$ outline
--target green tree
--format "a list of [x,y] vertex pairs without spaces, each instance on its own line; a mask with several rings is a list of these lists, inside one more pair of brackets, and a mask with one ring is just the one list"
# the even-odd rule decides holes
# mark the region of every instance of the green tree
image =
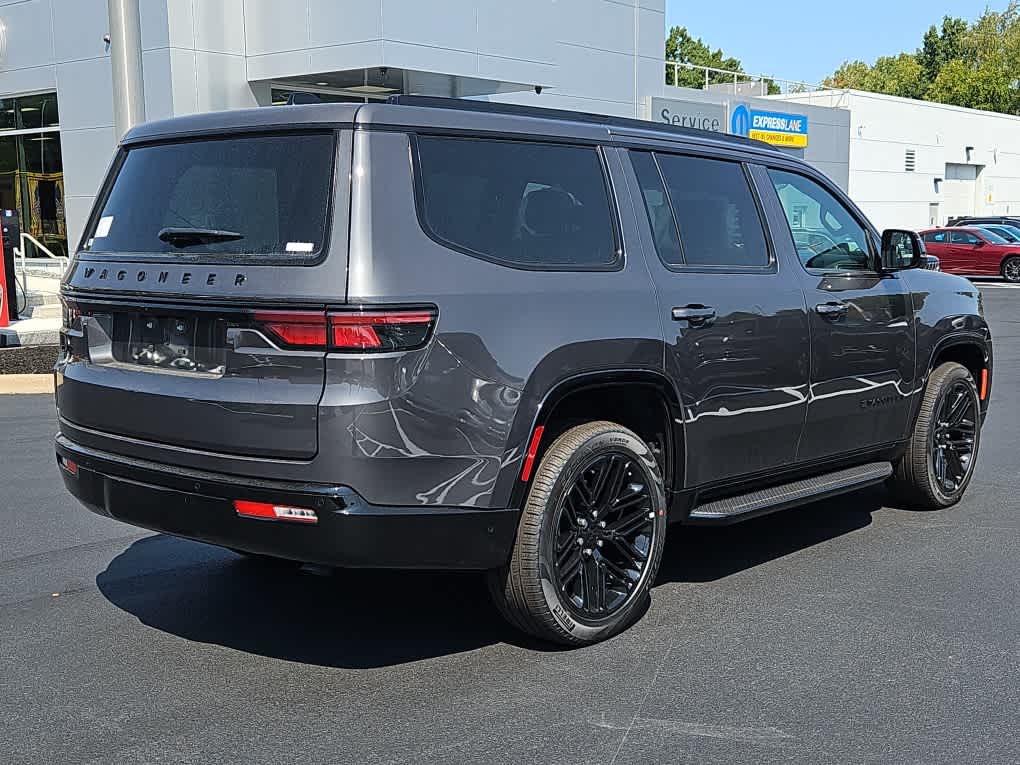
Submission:
[[[694,38],[685,27],[675,26],[670,31],[666,41],[666,58],[668,62],[672,61],[734,72],[743,72],[742,65],[739,59],[725,56],[721,49],[712,50],[701,38]],[[705,70],[676,67],[666,63],[666,84],[698,89],[705,88]],[[734,76],[710,71],[708,78],[709,84],[731,84]],[[767,93],[774,94],[779,92],[778,86],[771,79],[765,79]]]
[[969,28],[967,20],[947,16],[943,18],[941,30],[933,24],[924,36],[922,46],[915,55],[923,70],[925,80],[929,83],[934,82],[943,68],[950,62],[962,58],[964,41]]
[[825,83],[828,87],[857,89],[1012,114],[1020,114],[1020,0],[1011,0],[1003,11],[986,10],[974,23],[948,16],[944,17],[940,27],[932,26],[924,36],[921,46],[914,54],[905,53],[880,58],[871,65],[861,61],[845,62]]
[[1001,12],[987,10],[977,21],[970,25],[959,41],[956,57],[943,64],[924,96],[929,100],[950,104],[1011,114],[1020,113],[1020,17],[1020,4],[1014,0]]
[[827,88],[854,89],[912,98],[920,98],[925,94],[927,87],[922,67],[915,56],[905,53],[894,56],[881,57],[871,66],[862,61],[845,62],[824,84]]

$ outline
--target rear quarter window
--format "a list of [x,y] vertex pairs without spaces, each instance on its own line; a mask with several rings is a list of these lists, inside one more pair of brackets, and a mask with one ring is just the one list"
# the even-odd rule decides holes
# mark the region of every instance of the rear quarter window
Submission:
[[231,259],[277,257],[289,260],[314,258],[324,251],[332,186],[336,139],[332,132],[248,136],[195,140],[128,147],[113,181],[86,235],[85,250],[100,252],[177,256],[202,255]]
[[471,255],[515,267],[560,270],[603,270],[617,267],[619,256],[610,196],[600,155],[595,147],[498,140],[428,136],[416,138],[421,221],[427,233],[441,243]]

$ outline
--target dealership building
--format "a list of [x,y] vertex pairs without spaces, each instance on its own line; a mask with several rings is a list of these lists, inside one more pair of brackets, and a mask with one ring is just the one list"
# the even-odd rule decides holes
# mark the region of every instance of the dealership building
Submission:
[[[159,119],[209,110],[281,106],[292,93],[314,93],[323,101],[363,101],[410,94],[490,99],[643,118],[762,138],[812,162],[848,191],[879,226],[923,226],[962,214],[1020,211],[1020,119],[854,92],[820,92],[764,98],[734,92],[681,89],[664,85],[665,0],[360,0],[0,0],[0,209],[17,211],[24,229],[50,251],[62,255],[75,246],[126,121]],[[111,50],[111,20],[114,41],[134,41],[129,50]],[[135,89],[125,88],[124,67],[137,73]]]

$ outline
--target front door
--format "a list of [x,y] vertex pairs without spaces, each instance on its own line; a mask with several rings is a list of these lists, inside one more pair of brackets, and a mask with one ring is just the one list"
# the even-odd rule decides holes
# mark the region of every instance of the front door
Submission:
[[719,485],[755,474],[771,475],[794,462],[806,412],[808,372],[808,321],[798,280],[784,272],[769,241],[745,168],[739,161],[630,150],[635,198],[644,204],[649,223],[647,248],[656,252],[647,259],[657,290],[666,348],[666,367],[682,398],[686,439],[685,472],[687,486]]
[[981,274],[982,270],[979,260],[979,247],[981,240],[972,231],[960,229],[950,232],[951,236],[950,250],[951,254],[949,268],[943,269],[952,273],[965,274]]
[[897,275],[877,272],[877,251],[873,236],[856,212],[839,198],[836,191],[807,176],[781,169],[769,169],[766,174],[789,223],[790,233],[785,245],[795,249],[803,267],[800,276],[811,325],[811,383],[807,419],[797,459],[805,462],[870,449],[904,439],[916,389],[914,328],[909,290]]

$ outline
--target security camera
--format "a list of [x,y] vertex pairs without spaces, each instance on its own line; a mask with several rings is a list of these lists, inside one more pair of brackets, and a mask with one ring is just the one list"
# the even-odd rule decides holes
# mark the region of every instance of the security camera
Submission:
[[542,91],[543,91],[543,87],[539,85],[536,85],[534,89],[536,95],[541,95]]
[[109,45],[111,42],[111,35],[109,34],[104,34],[103,38],[102,39],[105,44]]

